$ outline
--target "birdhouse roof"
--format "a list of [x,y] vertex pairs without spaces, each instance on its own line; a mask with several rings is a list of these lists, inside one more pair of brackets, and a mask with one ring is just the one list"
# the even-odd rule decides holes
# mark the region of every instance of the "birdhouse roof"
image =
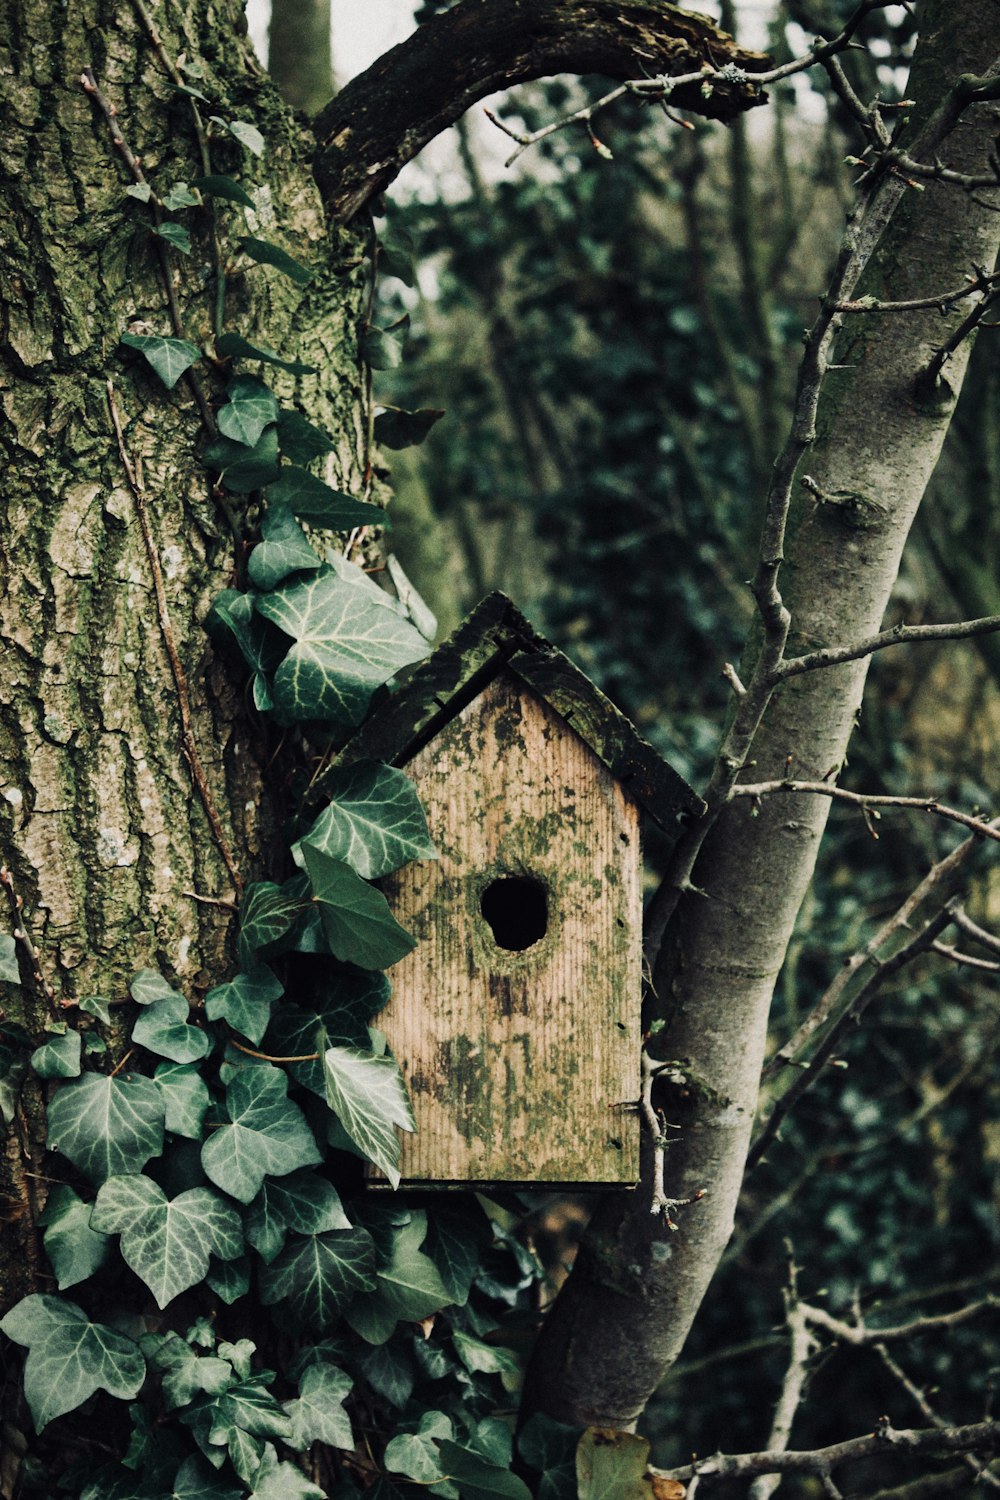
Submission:
[[700,798],[597,687],[565,655],[540,636],[506,596],[498,591],[486,597],[414,673],[404,687],[388,698],[350,740],[337,759],[341,765],[366,757],[397,765],[405,764],[503,670],[520,679],[568,724],[634,799],[665,829],[672,832],[680,814],[699,816],[705,808]]

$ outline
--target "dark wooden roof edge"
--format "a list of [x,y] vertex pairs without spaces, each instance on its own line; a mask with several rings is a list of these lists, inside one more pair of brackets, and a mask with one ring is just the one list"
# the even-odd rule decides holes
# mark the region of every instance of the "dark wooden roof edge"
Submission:
[[422,748],[506,666],[570,725],[653,819],[670,832],[679,815],[701,816],[705,804],[598,688],[564,654],[540,636],[506,595],[496,592],[486,597],[414,673],[401,690],[387,698],[342,750],[336,761],[341,765],[366,757],[402,765]]

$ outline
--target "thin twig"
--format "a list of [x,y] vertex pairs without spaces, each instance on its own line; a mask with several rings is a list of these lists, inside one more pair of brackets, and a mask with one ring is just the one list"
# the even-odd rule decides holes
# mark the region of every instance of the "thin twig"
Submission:
[[732,789],[731,798],[749,797],[755,799],[783,793],[823,796],[858,807],[866,812],[873,809],[914,810],[926,812],[963,826],[979,836],[1000,842],[1000,830],[994,822],[965,813],[930,798],[861,793],[852,792],[828,782],[783,779],[757,783],[739,783]]
[[[785,1292],[786,1319],[789,1335],[789,1357],[767,1444],[769,1451],[783,1452],[787,1450],[795,1415],[802,1401],[810,1358],[818,1345],[809,1328],[803,1305],[798,1301],[796,1269],[794,1263],[790,1267],[789,1285]],[[768,1500],[780,1485],[782,1476],[778,1474],[758,1476],[749,1489],[749,1500]]]
[[933,946],[933,951],[960,966],[964,966],[984,972],[995,973],[1000,973],[1000,962],[995,962],[974,957],[944,943],[936,942]]
[[319,1060],[322,1054],[317,1052],[302,1055],[284,1056],[270,1055],[247,1047],[229,1037],[227,1043],[240,1052],[255,1058],[273,1063],[292,1063],[314,1061]]
[[125,444],[112,381],[108,380],[106,384],[110,412],[122,463],[133,498],[142,533],[152,578],[160,629],[176,690],[181,727],[182,750],[217,846],[238,895],[242,895],[243,883],[229,848],[218,812],[213,801],[201,763],[193,730],[186,679],[177,650],[168,611],[163,576],[148,514],[145,494]]
[[772,679],[776,684],[804,673],[860,659],[895,645],[947,640],[965,639],[1000,632],[1000,615],[992,615],[972,620],[921,626],[898,625],[852,645],[819,649],[801,656],[784,660],[775,670]]
[[15,940],[21,947],[27,959],[32,978],[41,996],[50,1008],[61,1018],[63,1003],[58,1001],[55,988],[44,976],[41,964],[41,950],[34,942],[25,918],[23,897],[16,891],[12,873],[5,864],[0,869],[0,883],[7,896],[13,924],[12,934]]
[[908,1341],[927,1334],[936,1334],[969,1321],[985,1313],[1000,1311],[1000,1297],[991,1295],[948,1313],[915,1318],[908,1323],[882,1328],[870,1328],[861,1320],[853,1324],[837,1318],[821,1307],[802,1303],[804,1316],[810,1324],[831,1334],[840,1342],[856,1347],[863,1347],[878,1343],[885,1344]]
[[[910,1378],[881,1342],[873,1345],[875,1353],[884,1366],[911,1400],[923,1418],[933,1426],[942,1429],[947,1425],[930,1404],[924,1393]],[[988,1468],[971,1454],[964,1454],[963,1463],[987,1488],[1000,1489],[1000,1481],[990,1473]]]
[[952,304],[980,292],[987,292],[995,288],[1000,280],[1000,273],[988,275],[979,270],[974,277],[969,277],[961,287],[945,293],[907,300],[891,301],[881,301],[874,297],[865,297],[841,303],[837,310],[846,313],[874,312],[880,314],[891,314],[939,308],[943,310]]
[[672,1216],[673,1210],[693,1204],[706,1197],[706,1189],[700,1189],[686,1199],[669,1198],[665,1189],[665,1155],[669,1142],[666,1125],[652,1104],[652,1089],[657,1077],[672,1069],[674,1065],[658,1063],[643,1049],[641,1056],[641,1091],[639,1103],[640,1119],[650,1139],[653,1158],[650,1213],[662,1216],[668,1228],[675,1231],[678,1227]]
[[956,910],[955,917],[956,926],[969,937],[983,946],[989,951],[1000,954],[1000,937],[982,927],[967,915],[964,909],[960,907]]

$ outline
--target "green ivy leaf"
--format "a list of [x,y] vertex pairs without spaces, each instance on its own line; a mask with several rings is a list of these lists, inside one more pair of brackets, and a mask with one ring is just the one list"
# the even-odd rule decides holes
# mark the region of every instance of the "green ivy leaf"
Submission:
[[120,343],[139,351],[152,368],[167,389],[171,390],[186,371],[201,358],[200,350],[189,341],[155,335],[137,335],[126,333],[120,336]]
[[264,1451],[263,1437],[276,1437],[286,1439],[290,1434],[292,1422],[266,1386],[264,1375],[242,1380],[216,1395],[200,1395],[180,1417],[180,1421],[190,1428],[203,1453],[216,1467],[222,1464],[226,1451],[238,1475],[248,1484],[252,1483]]
[[205,998],[205,1011],[209,1020],[225,1019],[232,1028],[256,1044],[263,1038],[270,1016],[273,1002],[284,994],[284,986],[265,965],[257,965],[248,972],[240,972],[231,980],[209,991]]
[[280,1179],[265,1179],[260,1192],[251,1204],[245,1219],[246,1238],[266,1263],[272,1262],[281,1251],[289,1231],[302,1236],[352,1228],[335,1189],[326,1179],[311,1171],[301,1171]]
[[294,465],[306,465],[333,450],[335,444],[328,434],[310,422],[295,409],[282,409],[278,419],[278,436],[282,454]]
[[277,629],[255,612],[251,595],[234,590],[226,590],[216,597],[205,621],[205,628],[215,639],[232,637],[248,665],[256,675],[255,681],[266,681],[267,674],[274,670],[285,652],[285,639]]
[[282,468],[279,479],[268,487],[268,503],[279,505],[315,526],[334,531],[345,531],[357,525],[387,525],[386,513],[381,507],[360,501],[329,486],[306,470],[294,465],[288,465]]
[[41,1046],[31,1055],[31,1066],[40,1078],[71,1078],[79,1076],[81,1071],[81,1034],[69,1028],[64,1034],[55,1036]]
[[375,441],[379,446],[398,451],[418,445],[424,441],[432,428],[446,413],[443,409],[424,408],[415,410],[407,410],[396,407],[387,407],[375,418],[373,430]]
[[370,1235],[360,1227],[343,1231],[333,1231],[318,1235],[294,1236],[273,1263],[261,1270],[261,1299],[265,1305],[282,1304],[283,1310],[300,1325],[320,1333],[334,1326],[347,1304],[358,1294],[374,1287],[375,1247]]
[[402,668],[425,657],[429,646],[400,614],[394,602],[352,564],[338,558],[308,580],[288,585],[255,601],[257,610],[296,642],[274,673],[275,700],[290,719],[327,719],[349,727],[361,721],[373,691]]
[[192,1140],[200,1140],[204,1118],[211,1102],[208,1088],[197,1066],[166,1062],[158,1065],[154,1074],[154,1079],[161,1092],[164,1104],[166,1129],[173,1134]]
[[161,1373],[165,1408],[168,1412],[187,1405],[200,1393],[219,1395],[235,1382],[236,1374],[231,1363],[223,1358],[209,1355],[200,1355],[177,1334],[172,1332],[164,1335],[156,1334],[145,1335],[140,1341],[140,1346],[150,1365]]
[[251,582],[265,593],[275,588],[293,573],[319,570],[321,561],[299,524],[288,510],[273,506],[271,502],[261,525],[262,540],[253,550],[249,558],[248,571]]
[[227,401],[219,409],[217,418],[219,431],[226,437],[252,450],[256,447],[266,427],[277,423],[278,403],[272,391],[261,381],[253,377],[240,375],[231,379],[227,388]]
[[249,1256],[243,1255],[228,1263],[213,1260],[204,1283],[227,1305],[231,1305],[246,1295],[249,1290],[251,1277]]
[[311,883],[314,899],[318,903],[325,937],[335,957],[368,969],[386,969],[416,948],[416,941],[395,919],[382,893],[362,879],[343,861],[332,859],[310,843],[301,846],[303,860]]
[[234,1487],[227,1482],[216,1477],[199,1456],[193,1456],[185,1460],[177,1472],[169,1500],[244,1500],[245,1491],[240,1487]]
[[110,1002],[107,997],[99,996],[90,996],[79,999],[78,1006],[81,1011],[94,1017],[105,1026],[110,1025]]
[[312,279],[312,272],[300,262],[296,260],[280,247],[269,242],[251,237],[245,237],[239,241],[240,248],[252,259],[259,263],[271,265],[280,271],[296,284],[301,287],[307,286]]
[[381,972],[350,970],[346,968],[331,975],[329,995],[318,999],[311,1010],[287,1003],[276,1011],[267,1039],[267,1047],[270,1052],[285,1056],[316,1053],[316,1060],[290,1064],[290,1071],[297,1082],[325,1100],[326,1090],[322,1055],[329,1046],[344,1045],[364,1050],[370,1047],[369,1022],[388,1002],[390,991],[389,981]]
[[243,1203],[249,1203],[260,1190],[265,1176],[284,1176],[303,1166],[317,1164],[322,1158],[313,1136],[299,1108],[287,1098],[287,1078],[280,1069],[269,1065],[250,1067],[237,1074],[227,1086],[226,1101],[230,1122],[215,1130],[202,1148],[202,1163],[209,1180]]
[[191,1188],[169,1201],[157,1183],[142,1175],[111,1177],[99,1190],[91,1218],[92,1227],[102,1233],[120,1233],[122,1257],[149,1288],[161,1309],[179,1294],[204,1279],[211,1254],[230,1260],[241,1253],[244,1241],[237,1212],[208,1188]]
[[587,1428],[580,1438],[576,1452],[576,1475],[579,1500],[650,1500],[652,1491],[646,1473],[650,1446],[648,1440],[629,1432]]
[[61,1085],[48,1109],[48,1147],[61,1152],[89,1179],[99,1184],[110,1176],[140,1171],[148,1160],[161,1154],[163,1147],[164,1105],[161,1093],[154,1080],[137,1075],[129,1077],[108,1077],[91,1073]]
[[448,1440],[441,1440],[440,1455],[448,1473],[457,1486],[464,1500],[531,1500],[531,1493],[525,1483],[508,1469],[497,1466],[472,1449]]
[[518,1438],[518,1449],[525,1462],[540,1474],[536,1489],[537,1500],[577,1500],[576,1450],[581,1430],[559,1422],[541,1413],[535,1413],[526,1423]]
[[239,940],[240,960],[245,972],[252,973],[257,966],[253,956],[260,950],[271,948],[289,933],[308,906],[307,888],[303,882],[293,880],[280,886],[272,882],[257,882],[248,887],[241,904]]
[[265,1447],[260,1465],[254,1477],[251,1500],[324,1500],[326,1492],[306,1478],[300,1469],[290,1462],[278,1460],[276,1450],[268,1443]]
[[447,1497],[458,1496],[458,1489],[447,1479],[435,1440],[452,1439],[454,1435],[452,1420],[440,1411],[427,1411],[421,1417],[417,1432],[400,1434],[390,1440],[384,1452],[384,1464],[387,1469],[429,1487],[432,1493]]
[[414,1385],[414,1373],[412,1363],[404,1353],[389,1344],[368,1348],[358,1360],[358,1365],[371,1388],[392,1406],[401,1409],[409,1401]]
[[335,770],[324,779],[324,791],[332,800],[302,840],[331,858],[349,864],[357,874],[369,880],[378,879],[411,861],[438,857],[429,836],[424,812],[413,783],[402,771],[375,761],[362,761]]
[[477,1203],[466,1209],[460,1206],[437,1208],[431,1217],[425,1251],[434,1260],[447,1290],[450,1304],[464,1306],[485,1254],[493,1241],[489,1222]]
[[255,208],[254,200],[250,195],[239,183],[229,176],[212,174],[194,179],[190,185],[204,194],[240,204],[251,209]]
[[44,1239],[45,1251],[56,1277],[58,1289],[63,1290],[88,1278],[104,1263],[111,1249],[111,1241],[108,1236],[94,1231],[90,1224],[92,1205],[83,1201],[69,1186],[59,1184],[51,1190],[39,1223],[45,1227]]
[[199,199],[189,189],[187,183],[181,182],[171,186],[161,201],[163,205],[170,212],[178,211],[185,208],[198,205]]
[[211,1040],[201,1028],[188,1022],[190,1008],[185,997],[176,995],[155,1001],[147,1007],[137,1020],[130,1037],[133,1041],[156,1055],[177,1063],[191,1063],[203,1058],[211,1049]]
[[136,1396],[147,1374],[144,1359],[134,1342],[103,1324],[91,1323],[81,1308],[66,1299],[44,1294],[32,1294],[18,1302],[0,1322],[0,1328],[11,1340],[29,1348],[24,1377],[24,1391],[38,1433],[55,1418],[78,1407],[99,1388],[124,1401]]
[[399,1068],[394,1058],[347,1047],[331,1047],[324,1052],[323,1059],[328,1103],[351,1140],[365,1158],[371,1160],[388,1179],[394,1189],[399,1185],[399,1145],[394,1126],[412,1132],[416,1129],[411,1106]]
[[405,344],[409,329],[409,316],[405,315],[388,329],[369,328],[361,340],[362,357],[373,370],[386,370],[398,368],[402,363]]
[[412,237],[405,232],[395,229],[390,236],[381,237],[378,249],[378,267],[380,272],[395,277],[408,286],[414,286],[416,280],[413,260],[414,250]]
[[520,1368],[515,1356],[509,1351],[488,1345],[475,1338],[456,1329],[452,1336],[452,1341],[462,1363],[470,1373],[499,1374],[505,1373],[516,1374]]
[[159,227],[152,230],[154,236],[168,243],[181,254],[187,255],[191,254],[191,243],[190,232],[183,226],[172,221],[164,221]]
[[369,1343],[384,1343],[391,1335],[398,1321],[417,1322],[447,1305],[447,1292],[433,1263],[420,1249],[427,1232],[427,1216],[425,1211],[414,1211],[409,1222],[394,1231],[390,1262],[377,1273],[377,1284],[374,1293],[354,1302],[345,1315],[352,1328]]
[[298,1400],[284,1402],[284,1407],[292,1422],[292,1429],[289,1444],[295,1451],[302,1452],[315,1442],[342,1449],[354,1450],[354,1439],[350,1420],[342,1404],[352,1388],[352,1378],[333,1364],[316,1363],[306,1369],[299,1384]]
[[229,333],[220,336],[216,341],[216,351],[221,358],[242,357],[262,360],[283,369],[292,374],[315,374],[316,367],[296,361],[288,361],[266,346],[253,344],[237,333]]
[[152,190],[151,185],[147,182],[143,182],[129,185],[125,189],[125,194],[141,202],[145,203],[149,202],[152,196]]
[[179,994],[157,970],[147,968],[139,971],[131,981],[129,993],[136,1003],[143,1006],[148,1006],[159,1000],[176,999]]
[[258,157],[262,156],[265,148],[265,140],[260,131],[253,125],[248,122],[237,121],[226,122],[226,127],[234,138],[254,155]]
[[14,1121],[18,1108],[21,1089],[28,1070],[27,1055],[18,1045],[11,1045],[12,1035],[10,1023],[6,1023],[0,1037],[0,1117],[9,1125]]
[[277,477],[280,471],[276,425],[264,429],[255,445],[249,451],[245,445],[230,438],[220,437],[208,444],[203,453],[203,460],[206,466],[218,472],[226,488],[234,494],[246,494],[264,487]]
[[0,934],[0,981],[17,985],[21,984],[19,968],[17,960],[17,948],[15,939],[10,934]]

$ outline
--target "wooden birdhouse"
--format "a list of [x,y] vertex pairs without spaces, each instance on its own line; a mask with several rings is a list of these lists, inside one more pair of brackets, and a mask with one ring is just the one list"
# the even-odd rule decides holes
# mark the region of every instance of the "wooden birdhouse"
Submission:
[[670,834],[679,831],[679,816],[700,814],[702,802],[603,695],[564,655],[538,636],[504,595],[490,595],[350,742],[340,763],[368,756],[401,767],[417,786],[440,858],[409,865],[381,884],[396,918],[419,939],[418,947],[391,970],[392,999],[377,1020],[404,1072],[416,1115],[417,1134],[403,1136],[401,1170],[404,1181],[442,1184],[631,1185],[638,1179],[639,1123],[633,1105],[639,1095],[642,901],[641,812],[646,811]]

